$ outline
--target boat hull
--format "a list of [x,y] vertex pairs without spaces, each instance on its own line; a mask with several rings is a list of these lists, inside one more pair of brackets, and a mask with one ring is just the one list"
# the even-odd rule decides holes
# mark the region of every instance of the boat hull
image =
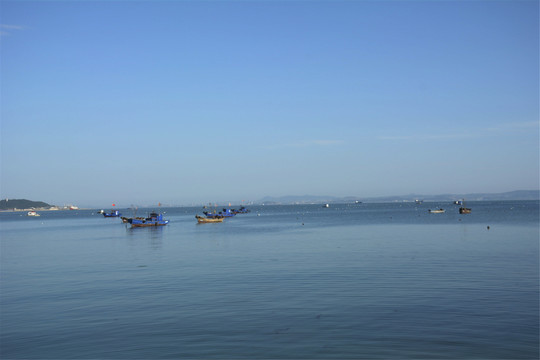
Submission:
[[197,219],[198,223],[218,223],[223,222],[224,218],[223,216],[219,217],[204,217],[197,215],[194,217]]
[[158,222],[154,222],[136,223],[131,222],[131,227],[150,227],[163,226],[167,225],[169,221],[167,219],[166,221]]
[[198,220],[197,218],[198,223],[219,223],[223,222],[224,219],[222,218],[207,219],[203,218],[199,218]]

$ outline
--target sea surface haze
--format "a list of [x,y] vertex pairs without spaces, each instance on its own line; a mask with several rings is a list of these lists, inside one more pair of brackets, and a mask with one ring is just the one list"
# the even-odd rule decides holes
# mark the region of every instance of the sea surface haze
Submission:
[[[138,216],[150,210],[161,210],[171,223],[164,227],[130,229],[117,218],[105,218],[94,210],[41,212],[41,217],[29,217],[23,212],[0,212],[0,355],[1,359],[316,359],[539,359],[539,201],[532,201],[467,202],[473,213],[460,215],[457,206],[450,203],[331,204],[328,209],[318,205],[251,206],[251,213],[238,215],[216,224],[198,224],[194,216],[204,210],[184,207],[138,210]],[[432,214],[427,210],[444,208],[446,213]],[[125,216],[131,216],[131,210],[123,209]]]

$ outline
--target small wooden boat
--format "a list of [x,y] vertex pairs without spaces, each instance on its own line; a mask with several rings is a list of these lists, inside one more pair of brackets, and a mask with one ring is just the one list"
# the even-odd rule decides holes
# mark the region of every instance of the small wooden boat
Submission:
[[459,213],[462,214],[469,214],[471,213],[471,209],[470,208],[460,207],[459,209]]
[[469,214],[471,213],[471,209],[470,208],[466,208],[465,205],[465,201],[463,198],[462,202],[462,206],[459,209],[459,213],[462,214]]
[[445,210],[441,208],[442,209],[428,210],[430,214],[431,213],[437,214],[441,213],[445,213]]
[[218,223],[223,222],[224,218],[225,217],[218,217],[214,218],[202,217],[198,215],[195,216],[199,224],[200,223]]

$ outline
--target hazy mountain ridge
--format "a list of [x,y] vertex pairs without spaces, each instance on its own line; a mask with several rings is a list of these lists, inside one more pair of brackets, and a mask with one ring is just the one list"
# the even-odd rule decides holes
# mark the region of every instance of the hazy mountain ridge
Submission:
[[500,193],[479,193],[457,194],[446,194],[430,195],[414,194],[378,197],[370,197],[350,196],[344,197],[326,196],[306,195],[298,196],[292,195],[277,197],[267,196],[255,202],[263,204],[283,204],[306,203],[335,203],[361,201],[362,202],[403,202],[419,200],[428,201],[454,201],[460,199],[465,199],[471,201],[522,200],[540,200],[540,190],[519,190],[515,191]]

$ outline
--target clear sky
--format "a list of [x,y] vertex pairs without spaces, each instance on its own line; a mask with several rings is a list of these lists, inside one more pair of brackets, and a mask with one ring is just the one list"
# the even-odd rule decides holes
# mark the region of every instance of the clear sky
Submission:
[[491,192],[539,189],[539,1],[170,1],[2,1],[0,7],[1,38],[1,197],[37,200],[59,205],[70,203],[81,206],[179,204],[257,200],[265,196],[316,195],[373,197],[386,195]]

